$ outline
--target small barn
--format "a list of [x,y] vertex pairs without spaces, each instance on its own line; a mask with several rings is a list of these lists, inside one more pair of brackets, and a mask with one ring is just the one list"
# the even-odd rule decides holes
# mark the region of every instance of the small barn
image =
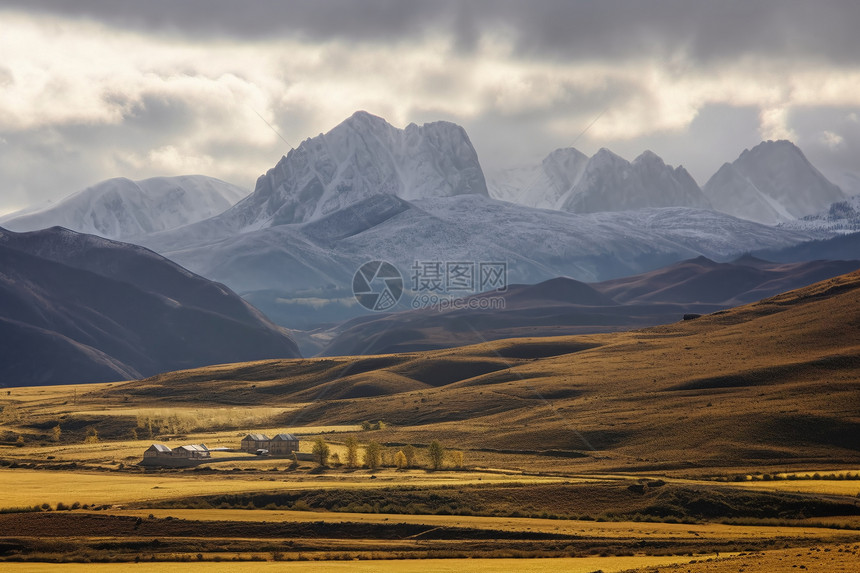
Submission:
[[240,449],[243,451],[253,453],[260,449],[269,450],[270,439],[266,434],[251,433],[241,440],[241,444]]
[[280,433],[273,437],[269,443],[269,451],[271,455],[288,455],[299,449],[299,440],[295,435],[286,433]]
[[173,457],[185,459],[202,459],[211,458],[211,453],[205,445],[199,444],[193,445],[185,445],[175,448],[172,452]]
[[143,453],[144,460],[158,458],[170,458],[172,455],[172,450],[168,446],[161,444],[153,444]]

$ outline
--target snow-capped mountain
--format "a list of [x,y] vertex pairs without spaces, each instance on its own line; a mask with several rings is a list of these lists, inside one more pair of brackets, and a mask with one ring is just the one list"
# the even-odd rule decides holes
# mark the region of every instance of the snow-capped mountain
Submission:
[[589,161],[581,178],[562,200],[559,206],[562,210],[578,213],[592,213],[610,211],[622,211],[658,207],[681,207],[710,208],[709,203],[694,180],[683,167],[674,168],[665,164],[662,159],[650,151],[645,151],[631,163],[606,149],[600,149]]
[[714,208],[730,214],[766,224],[773,224],[815,214],[827,208],[833,203],[846,200],[846,196],[840,188],[829,181],[809,162],[799,148],[789,141],[781,140],[763,142],[751,149],[743,151],[733,163],[725,163],[709,180],[702,189]]
[[709,208],[709,203],[694,180],[683,167],[672,168],[651,151],[645,151],[631,163],[603,147],[591,159],[573,148],[558,149],[546,157],[540,165],[501,172],[490,180],[490,194],[495,198],[532,207],[547,208],[577,213],[588,213],[631,210],[655,207],[684,207]]
[[[415,261],[505,262],[508,281],[529,284],[560,276],[592,282],[638,273],[700,255],[722,261],[755,249],[778,249],[810,239],[807,233],[769,227],[699,207],[708,203],[684,169],[670,167],[649,151],[631,163],[603,149],[589,160],[574,150],[559,150],[545,160],[537,174],[552,186],[552,194],[529,193],[531,203],[601,211],[588,214],[536,208],[490,198],[474,149],[461,127],[442,122],[397,129],[378,118],[361,111],[327,133],[305,141],[258,181],[255,192],[222,214],[200,222],[142,237],[141,243],[204,276],[228,284],[279,323],[292,328],[342,320],[362,312],[351,293],[352,277],[363,262],[387,260],[398,268],[408,282]],[[653,202],[660,207],[640,208]]]
[[107,238],[126,240],[155,232],[171,229],[209,218],[226,210],[249,193],[245,189],[211,177],[198,175],[158,177],[137,181],[121,178],[109,179],[67,197],[57,203],[7,215],[0,219],[0,224],[10,230],[21,232],[58,226]]
[[306,140],[280,160],[276,166],[258,179],[254,193],[223,215],[221,220],[233,228],[256,229],[274,225],[308,222],[320,218],[380,193],[393,195],[407,200],[468,194],[487,194],[486,184],[476,153],[464,129],[449,122],[435,122],[420,126],[412,124],[401,130],[366,112],[357,112],[329,132]]

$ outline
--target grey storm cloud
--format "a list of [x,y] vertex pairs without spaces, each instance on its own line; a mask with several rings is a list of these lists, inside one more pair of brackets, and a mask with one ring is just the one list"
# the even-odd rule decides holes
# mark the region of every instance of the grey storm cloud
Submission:
[[854,0],[722,0],[718,2],[707,0],[534,0],[413,1],[407,0],[329,0],[299,1],[260,0],[240,3],[226,0],[151,0],[144,2],[133,0],[10,0],[4,5],[101,21],[116,26],[175,35],[210,37],[229,37],[242,40],[297,36],[309,39],[372,42],[408,41],[429,31],[441,29],[455,37],[459,48],[468,51],[486,30],[501,28],[509,32],[521,54],[534,57],[580,58],[625,56],[645,50],[658,54],[681,49],[700,62],[753,55],[799,56],[841,62],[856,62],[860,49],[860,34],[856,34],[860,16],[860,4]]
[[204,173],[248,187],[290,147],[331,127],[361,108],[402,127],[410,122],[453,121],[466,128],[487,171],[537,161],[555,148],[574,145],[587,154],[605,146],[630,159],[648,147],[673,164],[684,164],[701,184],[723,163],[762,139],[791,138],[838,184],[848,180],[860,192],[857,159],[860,154],[860,48],[860,3],[855,0],[609,0],[337,1],[111,0],[5,0],[0,7],[0,54],[0,212],[71,193],[104,178]]

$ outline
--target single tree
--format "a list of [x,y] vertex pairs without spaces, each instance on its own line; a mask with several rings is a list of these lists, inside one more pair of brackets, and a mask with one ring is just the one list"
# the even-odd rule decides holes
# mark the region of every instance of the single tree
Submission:
[[55,442],[60,442],[61,436],[61,429],[59,423],[54,427],[52,429],[52,440]]
[[437,440],[433,440],[428,447],[428,456],[430,467],[434,470],[438,470],[442,468],[443,464],[445,451],[441,444]]
[[381,445],[375,441],[370,441],[365,448],[364,457],[364,462],[367,467],[372,470],[379,468],[381,460]]
[[98,443],[99,441],[98,430],[94,427],[89,427],[85,438],[83,443]]
[[395,464],[398,470],[405,470],[408,466],[407,458],[403,450],[399,450],[395,456]]
[[407,445],[402,450],[405,455],[408,468],[416,467],[416,463],[417,453],[415,448],[411,445]]
[[358,466],[358,453],[359,445],[357,439],[353,436],[348,436],[345,441],[346,453],[346,458],[345,462],[347,467],[351,469]]
[[326,467],[330,453],[330,449],[321,436],[318,436],[314,442],[312,450],[312,454],[315,460],[320,467]]
[[451,451],[450,454],[451,461],[453,466],[458,469],[462,469],[464,465],[464,451]]

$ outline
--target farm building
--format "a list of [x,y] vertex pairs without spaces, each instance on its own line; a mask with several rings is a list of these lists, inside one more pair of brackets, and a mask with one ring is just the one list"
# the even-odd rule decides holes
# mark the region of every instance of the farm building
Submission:
[[288,455],[299,449],[299,441],[297,437],[292,434],[281,433],[273,437],[269,443],[269,453],[273,455]]
[[168,446],[161,444],[153,444],[143,453],[144,460],[155,458],[168,458],[172,456],[172,450]]
[[185,445],[175,448],[172,452],[173,457],[188,459],[201,459],[210,458],[211,456],[210,452],[206,446],[201,444],[202,445]]
[[240,449],[243,451],[252,453],[261,449],[268,450],[271,441],[269,437],[264,434],[254,433],[248,435],[242,439]]

